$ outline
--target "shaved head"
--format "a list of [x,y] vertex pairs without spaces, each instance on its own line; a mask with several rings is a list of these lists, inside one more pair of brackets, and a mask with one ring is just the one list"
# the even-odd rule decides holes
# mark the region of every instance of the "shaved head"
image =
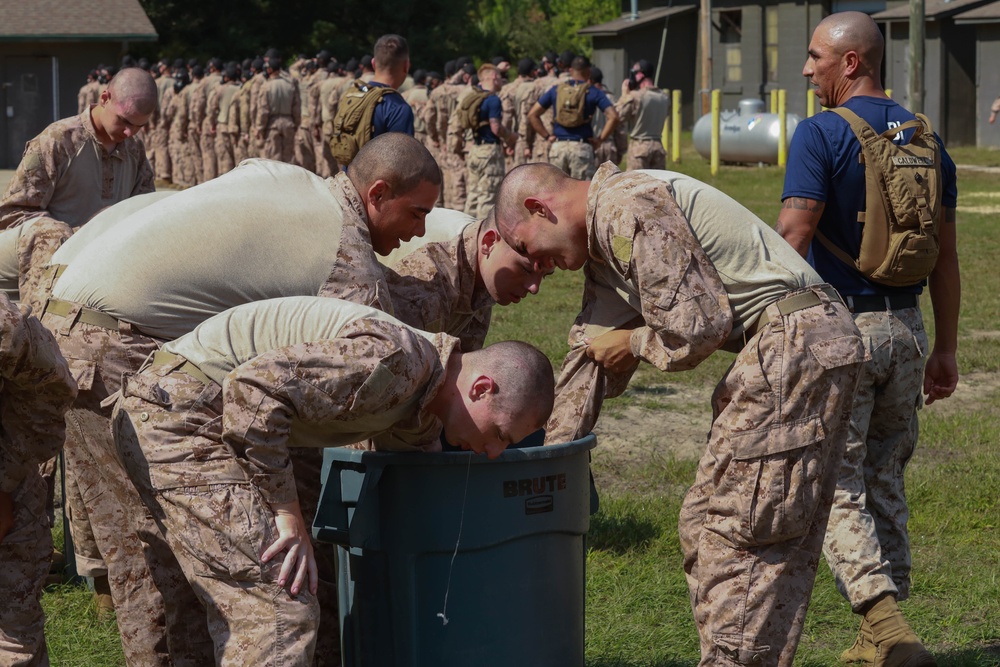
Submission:
[[392,132],[376,136],[362,146],[348,168],[348,174],[352,182],[360,193],[364,193],[376,180],[385,180],[393,194],[405,193],[415,188],[421,183],[425,181],[439,187],[442,182],[442,176],[439,166],[427,149],[417,140],[408,134]]
[[126,114],[133,114],[141,116],[148,116],[155,111],[158,101],[158,94],[156,84],[152,77],[147,71],[137,68],[126,68],[115,75],[107,87],[112,100],[119,104]]
[[499,231],[506,241],[510,244],[510,236],[518,224],[527,220],[531,216],[524,205],[526,197],[535,197],[544,198],[560,189],[570,178],[556,166],[543,163],[532,163],[514,168],[506,176],[499,187],[493,212]]
[[545,424],[551,414],[554,403],[554,375],[551,363],[542,352],[530,344],[519,341],[502,341],[465,355],[478,371],[491,375],[499,387],[497,394],[500,409],[505,415],[517,416],[529,423],[539,427]]
[[832,14],[823,19],[816,28],[815,35],[822,36],[837,55],[842,55],[850,51],[855,51],[870,72],[879,72],[884,50],[884,39],[877,25],[869,15],[855,11],[846,11]]

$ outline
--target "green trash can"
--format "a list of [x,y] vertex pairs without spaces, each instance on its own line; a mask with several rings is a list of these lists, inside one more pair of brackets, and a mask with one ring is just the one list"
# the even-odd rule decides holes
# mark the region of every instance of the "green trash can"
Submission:
[[384,453],[335,448],[325,450],[323,490],[312,533],[319,541],[337,543],[342,652],[344,667],[524,667],[583,666],[586,540],[593,501],[589,471],[589,451],[597,444],[594,435],[570,443],[506,451],[494,461],[469,453]]

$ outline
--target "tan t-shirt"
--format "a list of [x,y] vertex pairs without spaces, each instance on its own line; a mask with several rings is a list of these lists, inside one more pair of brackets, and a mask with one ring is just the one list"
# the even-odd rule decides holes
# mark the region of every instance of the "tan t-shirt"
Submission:
[[714,266],[725,287],[735,317],[731,341],[742,339],[744,329],[738,325],[752,326],[767,306],[790,290],[823,282],[813,268],[785,241],[770,227],[745,207],[713,187],[683,174],[661,170],[639,170],[669,184],[679,207],[687,219],[697,239]]
[[[361,319],[378,319],[402,325],[397,319],[379,310],[337,299],[304,296],[265,300],[241,305],[209,318],[188,334],[165,345],[164,350],[182,356],[194,364],[211,379],[221,385],[228,374],[238,366],[267,352],[294,345],[336,338],[344,327]],[[340,446],[358,442],[358,433],[376,433],[387,429],[414,412],[418,396],[389,410],[353,421],[351,432],[316,432],[306,424],[297,422],[287,446]],[[431,341],[435,340],[434,335],[413,329],[416,333]]]
[[382,270],[374,255],[362,202],[345,174],[325,180],[301,168],[278,162],[254,159],[243,162],[238,168],[222,176],[158,202],[122,220],[112,233],[102,235],[100,242],[88,244],[68,266],[53,290],[53,296],[94,308],[135,325],[147,335],[168,341],[183,335],[208,318],[237,305],[272,298],[307,295],[335,296],[392,310]]
[[425,234],[402,243],[387,255],[378,257],[379,261],[386,267],[393,268],[406,256],[429,243],[449,241],[459,235],[468,224],[475,222],[475,218],[462,212],[445,208],[435,207],[427,215],[425,221]]

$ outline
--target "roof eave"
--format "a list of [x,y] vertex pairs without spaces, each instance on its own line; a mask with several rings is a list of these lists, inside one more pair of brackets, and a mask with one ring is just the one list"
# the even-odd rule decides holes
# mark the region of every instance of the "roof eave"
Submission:
[[0,35],[0,42],[88,42],[129,41],[146,41],[150,42],[158,40],[158,34],[143,34],[88,34],[84,35],[78,34],[49,34],[27,35]]

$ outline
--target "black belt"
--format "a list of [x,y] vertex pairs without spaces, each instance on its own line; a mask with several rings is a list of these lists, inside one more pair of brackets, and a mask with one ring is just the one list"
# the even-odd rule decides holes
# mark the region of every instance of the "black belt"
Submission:
[[495,141],[488,141],[479,139],[475,139],[477,140],[474,140],[475,145],[498,145],[499,142]]
[[588,141],[588,138],[581,137],[563,138],[558,137],[554,140],[557,142],[569,141],[570,142],[584,142]]
[[918,295],[912,294],[897,294],[886,296],[865,295],[855,296],[846,296],[845,300],[851,313],[864,313],[913,308],[918,306]]

